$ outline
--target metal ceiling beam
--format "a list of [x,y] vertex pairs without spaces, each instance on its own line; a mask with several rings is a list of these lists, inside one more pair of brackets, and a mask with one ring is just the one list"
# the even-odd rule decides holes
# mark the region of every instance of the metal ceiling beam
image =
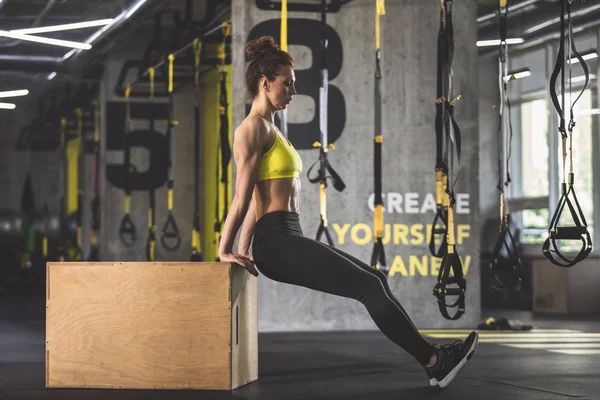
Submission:
[[[517,50],[540,45],[551,41],[560,36],[560,7],[556,7],[544,6],[546,7],[536,8],[533,12],[523,13],[509,14],[508,19],[509,28],[508,33],[508,37],[520,37],[526,40],[524,44],[510,47]],[[572,13],[575,33],[579,33],[597,25],[595,24],[600,22],[600,6],[598,3],[588,2],[576,8],[573,8]],[[478,35],[478,40],[495,39],[499,39],[499,28],[496,20],[490,20],[480,25]],[[484,54],[496,50],[489,48],[480,48],[480,54]]]

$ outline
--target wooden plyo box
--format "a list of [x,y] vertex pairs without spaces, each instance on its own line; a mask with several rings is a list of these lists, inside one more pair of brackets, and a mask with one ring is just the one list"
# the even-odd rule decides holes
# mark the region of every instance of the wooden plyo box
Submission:
[[240,266],[228,263],[156,262],[47,262],[46,309],[46,388],[196,389],[217,390],[231,390],[258,379],[257,302],[257,279]]

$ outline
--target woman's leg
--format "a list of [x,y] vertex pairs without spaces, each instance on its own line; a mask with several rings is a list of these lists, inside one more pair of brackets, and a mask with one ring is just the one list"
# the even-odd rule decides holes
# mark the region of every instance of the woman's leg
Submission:
[[300,236],[271,235],[267,238],[255,238],[254,249],[254,259],[259,270],[267,277],[285,283],[296,285],[327,293],[357,300],[364,304],[376,325],[387,337],[410,354],[423,365],[427,364],[435,350],[434,346],[427,342],[418,332],[398,302],[393,300],[376,270],[363,268],[343,255],[317,241]]
[[[407,313],[398,300],[394,295],[389,286],[388,281],[386,275],[382,272],[373,268],[355,257],[336,248],[328,246],[332,250],[339,254],[348,259],[364,270],[371,271],[379,278],[382,283],[387,294],[390,298],[400,309],[411,324],[416,331],[417,329],[414,324],[411,320]],[[323,246],[326,246],[324,243]]]

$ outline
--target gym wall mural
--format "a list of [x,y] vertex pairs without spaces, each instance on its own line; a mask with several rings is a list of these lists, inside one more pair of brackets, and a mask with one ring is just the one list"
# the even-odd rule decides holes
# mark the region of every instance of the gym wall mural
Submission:
[[[308,122],[288,123],[289,139],[298,150],[314,150],[314,143],[319,140],[319,93],[323,34],[328,43],[327,52],[327,65],[329,74],[328,121],[329,143],[344,140],[344,132],[354,128],[347,126],[345,93],[332,83],[344,69],[353,67],[344,65],[342,38],[333,27],[314,19],[290,18],[288,22],[288,46],[304,46],[309,52],[313,63],[306,69],[295,68],[298,96],[309,96],[315,104],[313,116],[301,116]],[[432,234],[436,248],[442,244],[442,238],[432,232],[434,228],[431,222],[436,212],[436,193],[420,191],[416,186],[403,191],[390,191],[382,194],[384,205],[384,214],[400,221],[406,215],[419,216],[423,223],[385,223],[382,238],[383,245],[388,249],[388,277],[437,277],[440,269],[442,258],[431,254],[426,254]],[[329,222],[334,245],[343,246],[369,247],[373,245],[374,232],[372,220],[352,222],[338,212]],[[471,212],[470,193],[457,192],[455,210],[457,215],[456,234],[456,245],[461,246],[477,238],[471,237],[471,224],[462,222]],[[258,23],[249,32],[246,42],[264,35],[273,36],[276,42],[280,41],[280,19],[270,19]],[[460,253],[464,275],[467,275],[472,265],[472,255]],[[372,191],[364,199],[363,204],[370,212],[374,211],[374,195]],[[313,152],[302,152],[306,171],[312,162]],[[344,170],[337,171],[346,180],[352,179]],[[331,154],[334,160],[342,155],[335,151]],[[305,232],[307,236],[314,237],[315,232]],[[280,127],[281,121],[276,115],[276,123]],[[436,224],[435,229],[439,230],[443,226]],[[431,187],[435,188],[434,175]],[[366,176],[372,171],[363,171]],[[246,115],[250,106],[246,104]],[[289,52],[294,57],[293,48]],[[347,192],[342,196],[352,196]],[[432,112],[436,110],[432,104]],[[434,126],[431,122],[432,134]],[[388,183],[386,187],[394,186]]]

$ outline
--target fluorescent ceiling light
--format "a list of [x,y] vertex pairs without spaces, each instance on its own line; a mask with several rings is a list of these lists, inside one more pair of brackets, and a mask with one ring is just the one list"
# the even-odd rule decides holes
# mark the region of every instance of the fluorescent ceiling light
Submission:
[[67,53],[62,57],[63,61],[68,59],[69,58],[74,54],[75,54],[76,50],[77,49],[74,49],[72,50]]
[[512,80],[522,79],[531,75],[531,71],[528,69],[522,69],[524,70],[520,70],[512,72],[508,72],[507,76],[504,77],[505,82],[508,82]]
[[0,109],[3,109],[12,110],[16,108],[16,105],[11,103],[0,103]]
[[[90,44],[99,38],[105,32],[112,26],[123,18],[127,19],[131,17],[147,0],[139,0],[136,4],[129,9],[121,13],[120,15],[113,19],[111,23],[104,26],[97,31],[88,38],[85,42],[86,44]],[[76,53],[77,51],[74,49],[65,54],[62,58],[64,62]]]
[[75,48],[87,50],[91,49],[92,45],[88,44],[75,42],[55,39],[23,34],[0,30],[0,36],[10,37],[10,38],[28,41],[59,46]]
[[101,19],[103,20],[98,20],[83,22],[50,26],[33,28],[12,30],[10,32],[14,33],[31,34],[45,33],[77,29],[81,29],[86,28],[107,25],[113,23],[114,19]]
[[[508,7],[508,12],[514,11],[518,9],[522,8],[535,3],[539,1],[540,0],[528,0],[521,3],[511,6]],[[498,15],[495,13],[492,13],[488,14],[478,18],[477,21],[479,23],[483,22],[487,20],[495,18]]]
[[582,116],[587,115],[596,115],[600,114],[600,109],[596,108],[597,109],[589,109],[579,110],[575,110],[575,114],[578,115]]
[[26,89],[22,90],[19,90],[3,91],[0,92],[0,98],[7,98],[14,97],[25,96],[29,94],[29,91]]
[[56,57],[42,56],[17,55],[4,55],[0,54],[0,61],[19,61],[42,62],[59,62],[60,58]]
[[[524,32],[527,35],[534,33],[547,27],[560,22],[560,16],[535,26],[528,29]],[[592,6],[591,7],[576,11],[571,14],[571,17],[575,17],[587,14],[600,9],[600,5]]]
[[[574,77],[571,79],[571,83],[576,83],[585,82],[585,75],[581,75],[579,76]],[[589,79],[591,80],[596,78],[596,75],[594,74],[589,74]]]
[[[596,52],[589,52],[591,53],[586,53],[588,54],[581,55],[584,61],[586,61],[592,59],[598,58],[598,53]],[[579,59],[577,57],[573,57],[572,59],[567,61],[567,63],[571,64],[575,64],[579,63]]]
[[53,77],[56,77],[57,73],[55,72],[50,73],[47,77],[48,82],[49,81],[55,78]]
[[[499,46],[500,44],[500,39],[495,39],[493,40],[485,40],[477,41],[476,43],[477,47],[495,46]],[[524,43],[524,39],[522,38],[509,38],[507,39],[506,40],[506,44],[511,45],[516,44],[520,44]]]
[[127,19],[131,17],[147,0],[140,0],[128,11],[124,18]]

